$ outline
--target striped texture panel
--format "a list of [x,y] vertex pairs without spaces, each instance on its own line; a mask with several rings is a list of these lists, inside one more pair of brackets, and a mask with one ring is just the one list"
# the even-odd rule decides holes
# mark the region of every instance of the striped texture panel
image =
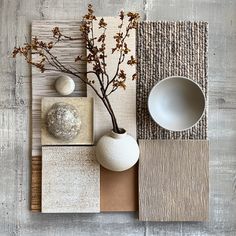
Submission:
[[[36,68],[32,66],[32,156],[41,156],[41,129],[40,125],[41,109],[41,97],[55,97],[60,96],[56,91],[54,87],[54,83],[57,77],[62,74],[57,72],[51,71],[46,71],[42,73]],[[58,26],[64,34],[70,35],[73,37],[80,37],[81,33],[79,29],[80,23],[79,21],[53,21],[47,20],[41,21],[42,20],[37,20],[32,22],[32,37],[37,36],[41,40],[48,42],[52,41],[53,39],[52,29],[56,26]],[[75,58],[79,55],[85,55],[86,51],[82,39],[81,40],[69,41],[63,41],[55,45],[55,46],[52,50],[53,54],[57,55],[58,59],[64,64],[69,67],[72,66],[82,71],[86,71],[86,63],[75,63]],[[84,96],[85,85],[81,83],[78,79],[75,79],[75,90],[71,96]],[[37,55],[33,55],[32,58],[37,61]]]

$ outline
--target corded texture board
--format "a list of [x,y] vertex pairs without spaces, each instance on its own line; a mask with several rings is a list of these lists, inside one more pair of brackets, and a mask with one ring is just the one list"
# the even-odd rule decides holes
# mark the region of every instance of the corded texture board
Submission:
[[208,30],[208,24],[205,22],[169,22],[162,21],[158,22],[141,22],[138,27],[137,34],[137,54],[138,62],[137,71],[138,75],[137,86],[137,133],[138,139],[207,139],[207,108],[201,120],[193,127],[186,131],[176,132],[172,132],[162,128],[153,121],[148,111],[148,95],[155,84],[165,78],[171,76],[184,76],[189,78],[196,82],[202,89],[206,99],[206,106],[208,101],[207,80],[207,52]]

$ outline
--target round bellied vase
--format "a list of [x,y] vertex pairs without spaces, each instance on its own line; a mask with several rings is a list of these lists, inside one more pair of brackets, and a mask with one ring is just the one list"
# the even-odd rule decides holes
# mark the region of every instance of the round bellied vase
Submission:
[[123,133],[116,133],[113,131],[111,131],[105,135],[100,138],[96,146],[96,157],[99,163],[105,168],[114,171],[123,171],[128,169],[132,167],[138,161],[139,157],[139,147],[135,139],[127,133],[125,129],[121,129]]

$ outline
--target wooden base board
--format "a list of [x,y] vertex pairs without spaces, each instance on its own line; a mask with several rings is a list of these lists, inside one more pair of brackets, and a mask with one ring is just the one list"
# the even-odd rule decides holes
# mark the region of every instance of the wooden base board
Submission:
[[[136,164],[134,167],[126,171],[122,172],[113,172],[105,169],[101,167],[100,172],[100,208],[101,212],[131,212],[138,211],[138,167]],[[31,184],[31,212],[41,212],[41,179],[42,159],[40,155],[36,157],[32,157],[31,168],[32,177]]]
[[139,172],[139,219],[143,221],[206,221],[208,218],[209,182],[209,149],[207,140],[139,140],[140,149]]

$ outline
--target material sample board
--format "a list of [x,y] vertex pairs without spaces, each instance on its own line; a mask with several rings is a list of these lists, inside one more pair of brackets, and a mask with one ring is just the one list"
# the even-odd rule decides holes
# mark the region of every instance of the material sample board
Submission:
[[63,146],[57,147],[50,146],[42,148],[42,213],[73,213],[96,212],[100,212],[100,166],[96,160],[95,155],[94,147],[90,146],[62,147]]
[[32,157],[31,164],[31,211],[33,212],[37,212],[41,211],[41,194],[42,180],[41,182],[42,176],[42,160],[41,156],[34,156],[36,157]]
[[[37,212],[41,212],[41,172],[34,169],[40,169],[41,163],[41,132],[40,128],[41,108],[41,97],[54,97],[59,96],[54,87],[54,83],[59,73],[50,72],[46,72],[42,74],[36,69],[32,67],[32,157],[32,164],[31,205],[31,210]],[[138,199],[137,191],[138,187],[137,178],[137,166],[122,173],[111,172],[101,167],[101,211],[138,211],[137,205]],[[128,132],[134,137],[136,137],[136,87],[135,82],[128,78],[126,91],[120,90],[115,92],[119,99],[112,98],[112,104],[118,100],[123,100],[123,103],[116,103],[112,106],[115,107],[120,126],[126,128]],[[62,31],[75,37],[80,37],[80,22],[73,20],[66,21],[54,20],[38,20],[32,22],[32,36],[36,35],[41,39],[51,41],[52,37],[51,29],[58,25]],[[85,46],[81,38],[81,41],[67,41],[57,44],[55,53],[65,63],[86,72],[86,63],[77,64],[73,61],[76,56],[86,54]],[[95,142],[104,133],[111,129],[111,122],[108,113],[100,103],[95,100],[95,120],[99,112],[103,116],[101,120],[97,120],[93,130],[96,136]],[[119,20],[114,18],[105,19],[109,24],[109,28],[112,27],[110,34],[112,42],[109,47],[113,47],[115,43],[113,37],[117,30],[116,26],[119,24]],[[79,80],[75,79],[74,81],[76,85],[75,90],[71,96],[85,96],[85,86]],[[128,40],[130,48],[135,55],[135,33],[130,35]],[[112,189],[120,190],[120,197],[113,192],[111,193],[110,189],[111,179],[113,185]],[[129,67],[130,76],[135,71],[135,67]],[[92,91],[88,90],[88,96],[93,96]],[[124,183],[124,176],[127,181]]]
[[209,149],[207,140],[139,140],[140,149],[139,172],[139,219],[143,221],[204,221],[208,219],[209,183]]
[[[130,51],[126,58],[121,66],[121,70],[122,68],[126,74],[127,78],[126,82],[126,89],[119,88],[113,93],[109,97],[109,99],[117,119],[118,124],[120,128],[125,128],[127,132],[135,138],[136,138],[136,83],[132,80],[132,76],[136,71],[136,67],[134,66],[127,65],[127,61],[131,55],[135,56],[136,52],[135,49],[136,41],[135,30],[130,31],[130,37],[128,37],[126,41]],[[109,52],[106,59],[107,63],[106,71],[110,76],[111,79],[116,71],[119,56],[119,52],[114,52],[112,55],[112,50],[116,43],[115,39],[113,38],[119,30],[118,26],[120,22],[119,18],[111,17],[104,17],[105,22],[107,22],[106,39],[106,52]],[[94,129],[96,130],[95,135],[95,142],[103,135],[108,132],[112,129],[112,124],[110,116],[104,105],[92,89],[87,85],[87,97],[93,97],[95,106],[94,113]],[[88,75],[88,78],[94,78],[95,82],[94,84],[100,92],[100,87],[98,82],[96,78],[92,75]],[[99,35],[104,31],[95,26],[94,29],[94,35]],[[93,67],[92,63],[87,63],[87,70],[93,70]]]
[[137,163],[134,167],[122,172],[116,172],[110,171],[102,167],[101,168],[101,183],[100,187],[101,195],[100,200],[101,198],[101,211],[105,212],[114,211],[138,211],[138,166]]

